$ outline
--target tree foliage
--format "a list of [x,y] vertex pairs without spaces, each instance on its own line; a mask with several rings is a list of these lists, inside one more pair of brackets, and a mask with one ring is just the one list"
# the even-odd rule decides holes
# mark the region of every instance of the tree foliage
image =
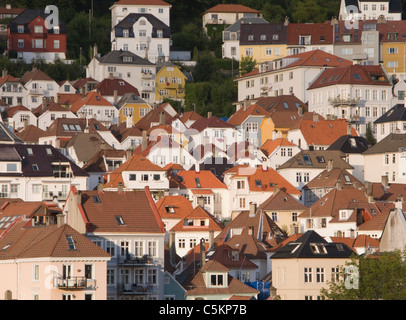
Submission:
[[250,72],[254,69],[257,64],[256,60],[251,56],[243,56],[240,61],[239,63],[240,73],[242,75],[244,75]]
[[391,252],[386,252],[376,255],[359,256],[358,258],[354,258],[349,265],[356,266],[359,271],[358,280],[358,288],[346,288],[345,282],[333,283],[329,282],[329,287],[322,290],[321,294],[325,299],[332,300],[402,300],[406,299],[406,277],[405,250],[402,251],[398,250]]

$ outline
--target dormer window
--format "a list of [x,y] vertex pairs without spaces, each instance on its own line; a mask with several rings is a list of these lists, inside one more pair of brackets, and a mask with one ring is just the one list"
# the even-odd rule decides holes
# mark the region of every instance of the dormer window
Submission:
[[317,244],[311,243],[313,244],[310,244],[311,249],[313,253],[318,254],[322,253],[325,254],[327,253],[327,251],[324,245],[322,244]]
[[224,275],[222,274],[212,274],[210,277],[210,285],[213,286],[223,286],[224,284]]
[[253,35],[249,35],[248,37],[248,41],[253,41],[254,40],[254,36]]

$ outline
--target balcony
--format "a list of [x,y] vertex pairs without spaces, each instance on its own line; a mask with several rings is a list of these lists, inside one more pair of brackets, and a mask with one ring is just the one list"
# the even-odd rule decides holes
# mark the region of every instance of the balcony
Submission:
[[45,91],[46,90],[40,89],[32,89],[29,91],[31,95],[44,95]]
[[96,288],[96,280],[94,279],[89,279],[85,277],[72,277],[68,279],[59,277],[58,279],[57,277],[57,286],[59,289],[66,290],[95,290]]
[[355,107],[359,106],[360,102],[360,98],[350,99],[349,98],[345,99],[343,98],[338,97],[334,98],[329,98],[328,101],[332,106],[337,107],[344,106]]
[[359,122],[360,120],[360,115],[356,114],[352,115],[350,115],[348,120],[351,122]]
[[144,71],[141,75],[141,78],[144,79],[155,79],[155,75],[152,73],[144,73]]
[[155,92],[155,87],[151,86],[142,86],[141,89],[142,92]]
[[149,265],[153,265],[154,263],[154,261],[151,256],[145,255],[142,257],[134,257],[129,254],[125,257],[120,257],[117,263],[119,266],[123,266],[127,267],[132,266],[137,267]]
[[133,283],[135,284],[130,284],[118,283],[117,286],[117,293],[119,294],[132,295],[139,295],[152,294],[153,292],[153,285],[149,284],[139,284]]

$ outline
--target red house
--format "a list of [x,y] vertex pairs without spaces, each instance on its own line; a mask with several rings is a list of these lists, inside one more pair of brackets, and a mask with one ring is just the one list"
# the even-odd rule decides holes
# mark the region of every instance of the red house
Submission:
[[63,60],[66,59],[67,24],[61,21],[58,24],[52,25],[47,30],[46,18],[52,14],[47,13],[43,10],[26,9],[9,23],[7,34],[7,51],[10,58],[22,59],[29,64],[34,60],[44,60],[47,62],[53,62],[57,59]]

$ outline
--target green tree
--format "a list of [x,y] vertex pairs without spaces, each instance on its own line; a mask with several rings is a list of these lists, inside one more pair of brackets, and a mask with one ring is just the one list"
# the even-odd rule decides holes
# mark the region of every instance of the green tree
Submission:
[[198,57],[195,69],[194,68],[193,76],[196,82],[214,81],[219,78],[219,74],[217,69],[216,68],[215,63],[215,59],[210,53],[206,51]]
[[[350,266],[355,267],[358,272],[356,276],[358,283],[358,287],[347,286],[345,281],[335,282],[329,282],[327,288],[322,289],[321,294],[325,299],[332,300],[406,300],[406,276],[405,251],[396,250],[392,252],[385,252],[378,255],[365,255],[354,258],[346,267]],[[345,275],[344,268],[342,271],[342,277]]]
[[372,129],[371,123],[370,122],[367,124],[365,138],[371,145],[375,145],[376,144],[376,140],[373,134]]
[[325,7],[318,4],[317,0],[304,0],[297,3],[296,9],[292,12],[292,18],[293,22],[309,23],[312,22],[316,23],[319,22],[323,22],[328,19],[327,14],[327,10]]
[[256,60],[251,56],[243,56],[240,61],[239,65],[240,71],[240,75],[244,75],[250,72],[254,69],[257,64]]
[[270,2],[266,2],[262,10],[264,19],[269,22],[284,22],[284,20],[286,16],[286,11],[282,6],[277,4],[273,4]]

